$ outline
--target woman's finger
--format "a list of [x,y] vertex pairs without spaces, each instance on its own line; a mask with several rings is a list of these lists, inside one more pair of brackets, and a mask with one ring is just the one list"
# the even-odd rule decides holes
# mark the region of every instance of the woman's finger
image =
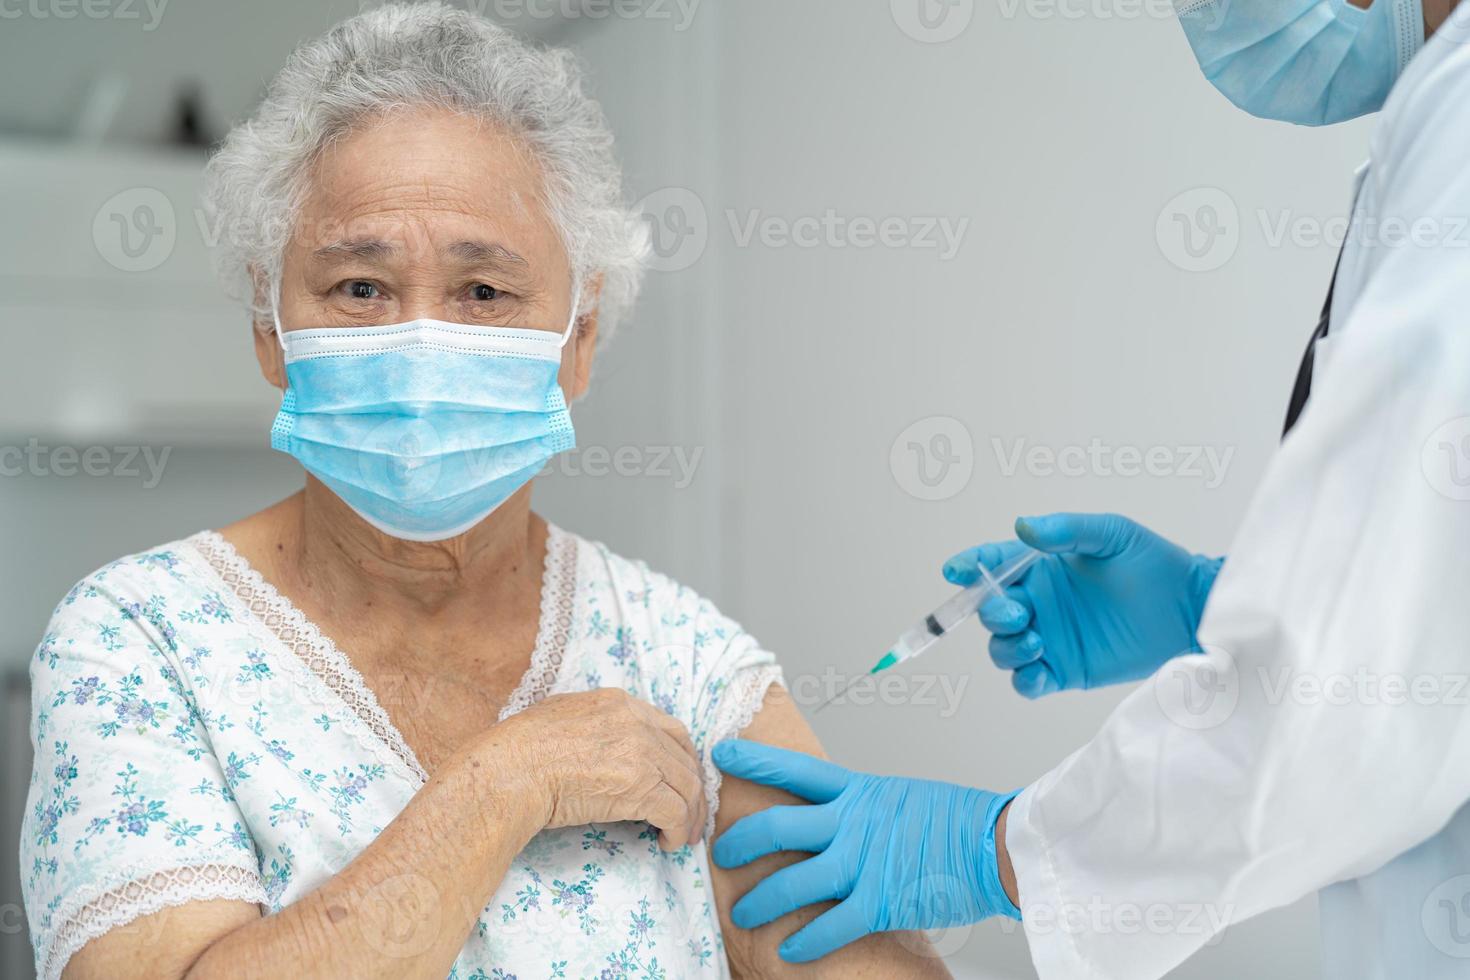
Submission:
[[691,769],[674,741],[661,732],[659,737],[665,740],[657,748],[660,774],[663,781],[677,792],[686,801],[688,816],[685,839],[691,843],[696,840],[705,823],[705,816],[707,811],[702,771]]
[[690,819],[688,801],[670,784],[661,782],[640,801],[641,819],[659,830],[659,846],[666,851],[674,851],[688,843],[687,829]]

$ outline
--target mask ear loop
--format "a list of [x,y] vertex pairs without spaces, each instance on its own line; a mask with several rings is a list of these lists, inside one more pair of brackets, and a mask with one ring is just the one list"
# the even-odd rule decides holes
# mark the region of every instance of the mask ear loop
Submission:
[[573,300],[569,321],[561,337],[558,347],[564,349],[574,334],[578,320],[581,296],[579,284],[574,281],[572,294]]
[[271,292],[272,298],[272,314],[273,324],[278,341],[283,342],[283,330],[279,314],[279,307],[280,289],[278,284]]

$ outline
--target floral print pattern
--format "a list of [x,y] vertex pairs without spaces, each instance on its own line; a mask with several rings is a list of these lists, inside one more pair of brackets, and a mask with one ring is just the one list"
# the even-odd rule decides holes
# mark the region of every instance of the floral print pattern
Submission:
[[[239,593],[216,557],[224,540],[207,533],[108,564],[76,585],[61,601],[32,661],[34,767],[22,841],[22,876],[39,975],[51,980],[85,941],[161,907],[202,898],[235,898],[277,912],[340,870],[390,822],[422,785],[422,777],[363,712],[323,681],[308,658]],[[481,914],[449,976],[461,980],[590,977],[606,978],[727,977],[728,973],[703,843],[665,854],[648,825],[625,823],[545,830],[526,845]],[[617,686],[685,722],[705,759],[707,788],[713,796],[719,781],[707,754],[715,742],[744,728],[779,672],[772,657],[701,597],[642,566],[553,527],[541,610],[571,609],[564,646],[549,663],[531,663],[521,697]],[[567,555],[572,567],[552,569],[553,555]]]

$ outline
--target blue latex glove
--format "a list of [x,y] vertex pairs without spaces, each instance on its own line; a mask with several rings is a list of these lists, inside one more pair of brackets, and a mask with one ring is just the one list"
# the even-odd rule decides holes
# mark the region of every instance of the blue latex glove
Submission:
[[779,955],[790,963],[812,961],[870,933],[889,930],[926,929],[971,923],[996,914],[1021,918],[1001,886],[996,859],[994,825],[1011,797],[940,782],[868,775],[814,757],[745,740],[727,740],[713,748],[713,762],[732,776],[784,790],[818,805],[775,806],[741,819],[714,843],[712,855],[719,867],[734,868],[777,851],[808,851],[817,855],[775,872],[751,889],[731,910],[731,919],[740,928],[752,929],[814,902],[842,900],[780,944]]
[[[1060,690],[1090,688],[1148,677],[1173,656],[1198,650],[1196,632],[1207,597],[1224,560],[1191,554],[1129,519],[1107,514],[1056,514],[1016,520],[1016,532],[1022,543],[1050,554],[1029,568],[1019,582],[1008,588],[1008,599],[992,598],[981,607],[980,618],[992,635],[989,653],[998,667],[1013,671],[1014,688],[1031,699]],[[944,576],[955,585],[971,586],[979,577],[978,562],[992,569],[1022,548],[1018,541],[982,545],[952,557],[944,566]]]

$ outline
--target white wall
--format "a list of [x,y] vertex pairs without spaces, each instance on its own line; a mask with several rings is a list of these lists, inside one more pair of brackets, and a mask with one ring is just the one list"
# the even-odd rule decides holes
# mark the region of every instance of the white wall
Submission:
[[[604,353],[593,393],[575,409],[581,445],[702,452],[687,488],[664,476],[547,478],[537,494],[547,514],[704,590],[783,657],[791,683],[871,662],[895,630],[948,593],[937,568],[950,551],[1006,532],[1015,515],[1061,508],[1122,510],[1201,550],[1224,551],[1277,438],[1288,387],[1331,269],[1332,248],[1273,244],[1270,234],[1282,219],[1325,219],[1344,213],[1351,169],[1365,149],[1365,125],[1315,133],[1253,122],[1232,111],[1200,78],[1176,25],[1168,17],[1101,16],[1129,5],[1077,0],[1078,19],[1046,15],[1041,3],[951,4],[973,18],[953,41],[923,44],[897,26],[919,0],[702,0],[686,30],[672,3],[636,19],[517,24],[580,47],[619,137],[633,195],[652,194],[654,220],[678,202],[697,232],[671,260],[687,268],[653,274],[637,317]],[[61,590],[103,559],[252,510],[296,485],[289,461],[264,452],[182,446],[161,486],[145,494],[116,483],[10,480],[0,487],[0,531],[9,546],[0,604],[7,652],[24,657]],[[356,4],[188,4],[175,0],[154,33],[123,23],[0,23],[0,61],[34,80],[27,98],[0,98],[0,123],[52,130],[92,73],[111,67],[141,74],[144,108],[129,102],[117,136],[142,139],[156,133],[162,76],[200,77],[208,104],[227,117],[243,112],[295,39],[314,33]],[[1010,788],[1033,778],[1085,739],[1120,696],[1110,691],[1024,703],[985,662],[981,631],[970,628],[929,657],[922,671],[964,692],[951,712],[944,703],[836,707],[812,720],[835,758],[863,767]],[[1198,446],[1233,455],[1219,487],[1186,475],[1166,478],[1005,474],[991,439],[1034,446]],[[1188,978],[1316,976],[1316,919],[1310,903],[1242,926],[1176,974]],[[969,223],[952,258],[921,247],[798,247],[736,241],[752,214],[787,222],[829,211],[845,220],[897,218],[912,231],[925,216]],[[1179,269],[1177,241],[1155,231],[1175,195],[1203,186],[1221,188],[1239,209],[1234,259],[1208,273]],[[889,459],[899,433],[936,416],[956,418],[971,447],[956,450],[972,476],[945,500],[918,500],[911,456]],[[962,943],[951,963],[970,975],[1031,976],[1021,936],[988,923]],[[187,339],[217,349],[222,371],[251,371],[241,332],[209,331]],[[69,351],[32,343],[33,368],[67,384]],[[0,320],[6,351],[39,323]]]
[[[717,599],[782,656],[792,683],[871,663],[898,628],[948,593],[937,568],[952,550],[1007,533],[1014,516],[1057,509],[1121,510],[1200,550],[1224,551],[1277,440],[1290,382],[1324,295],[1335,251],[1330,243],[1297,247],[1275,236],[1282,220],[1306,231],[1346,211],[1351,172],[1365,151],[1367,123],[1317,133],[1255,122],[1236,112],[1204,82],[1172,17],[1107,18],[1105,0],[1077,20],[1045,15],[1047,7],[958,3],[974,20],[949,43],[922,43],[897,27],[906,3],[707,1],[686,33],[650,19],[616,25],[583,46],[632,158],[646,160],[647,141],[684,161],[636,172],[639,194],[670,184],[691,190],[705,209],[708,244],[689,271],[653,276],[652,296],[666,295],[684,275],[714,276],[688,321],[645,318],[637,329],[667,338],[709,331],[722,417],[707,433],[708,455],[723,464],[719,503],[701,538],[725,541]],[[913,671],[963,689],[957,706],[909,704],[837,707],[811,719],[833,755],[853,765],[1000,787],[1023,785],[1083,742],[1123,692],[1065,695],[1035,705],[1018,698],[984,660],[982,631],[970,629]],[[1006,446],[1203,447],[1230,461],[1218,486],[1186,473],[1168,478],[1007,474],[991,440]],[[1314,900],[1239,927],[1175,974],[1180,977],[1306,977],[1318,974]],[[970,221],[957,254],[945,261],[932,248],[803,248],[738,240],[754,213],[788,223],[832,210],[843,218]],[[1201,186],[1222,189],[1238,208],[1234,258],[1210,272],[1185,272],[1178,239],[1156,230],[1171,198]],[[898,434],[936,415],[959,419],[971,442],[969,483],[942,502],[915,498],[913,468],[889,463]],[[1023,939],[993,924],[977,929],[951,960],[957,970],[1031,976]],[[664,87],[628,84],[628,74],[649,75],[649,61],[666,69]],[[706,147],[712,160],[684,160],[691,145]]]

